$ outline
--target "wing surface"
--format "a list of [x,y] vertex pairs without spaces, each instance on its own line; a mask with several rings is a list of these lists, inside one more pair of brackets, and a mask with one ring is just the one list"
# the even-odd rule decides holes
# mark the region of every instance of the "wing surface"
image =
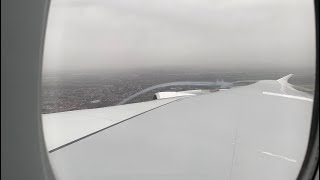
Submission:
[[59,179],[66,180],[106,179],[121,180],[157,180],[161,179],[172,180],[210,180],[214,179],[227,180],[233,179],[242,180],[255,179],[264,180],[289,180],[296,179],[304,158],[308,141],[312,110],[312,96],[294,89],[287,83],[286,78],[279,81],[275,80],[260,81],[251,85],[233,88],[204,95],[192,96],[175,101],[132,118],[130,120],[107,129],[50,153],[49,156],[54,169]]
[[101,130],[109,127],[128,119],[151,110],[158,107],[174,101],[179,98],[171,98],[169,99],[157,100],[153,101],[110,107],[91,109],[80,110],[63,112],[47,114],[42,114],[44,132],[47,149],[51,152],[90,135],[96,133]]

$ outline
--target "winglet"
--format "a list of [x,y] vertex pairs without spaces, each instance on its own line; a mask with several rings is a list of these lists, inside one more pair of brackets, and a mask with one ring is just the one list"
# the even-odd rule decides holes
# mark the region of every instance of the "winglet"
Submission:
[[277,80],[279,82],[284,83],[288,83],[288,81],[293,75],[294,74],[290,74],[288,75],[283,77]]

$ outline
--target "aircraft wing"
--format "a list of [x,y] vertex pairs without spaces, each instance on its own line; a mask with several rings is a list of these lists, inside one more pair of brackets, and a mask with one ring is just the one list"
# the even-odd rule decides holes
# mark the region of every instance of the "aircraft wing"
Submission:
[[171,98],[169,99],[164,99],[146,102],[110,107],[92,109],[78,110],[47,114],[42,114],[44,132],[47,149],[52,152],[81,139],[94,134],[109,127],[124,121],[152,110],[159,107],[163,106],[174,101],[178,100],[178,98]]
[[[45,135],[49,150],[50,161],[58,179],[67,180],[107,179],[120,180],[128,179],[133,180],[156,180],[160,179],[171,180],[189,179],[206,180],[212,179],[227,180],[234,179],[241,180],[256,179],[263,180],[288,180],[296,179],[304,159],[308,142],[313,102],[312,96],[294,89],[287,81],[288,77],[277,80],[265,80],[246,86],[232,88],[228,90],[182,98],[165,99],[114,107],[43,115]],[[69,136],[66,141],[64,135]],[[94,125],[90,125],[92,121]]]

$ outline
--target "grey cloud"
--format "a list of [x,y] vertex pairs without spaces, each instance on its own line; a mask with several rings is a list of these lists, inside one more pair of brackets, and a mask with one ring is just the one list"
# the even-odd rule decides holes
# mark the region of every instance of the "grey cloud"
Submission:
[[315,46],[313,7],[313,0],[254,0],[230,1],[220,0],[212,1],[160,0],[156,1],[144,0],[129,1],[121,0],[108,0],[104,1],[90,0],[53,0],[49,16],[44,59],[44,71],[61,69],[65,70],[82,69],[121,69],[147,67],[182,66],[210,66],[220,68],[267,67],[271,68],[276,66],[285,67],[312,67],[315,60]]

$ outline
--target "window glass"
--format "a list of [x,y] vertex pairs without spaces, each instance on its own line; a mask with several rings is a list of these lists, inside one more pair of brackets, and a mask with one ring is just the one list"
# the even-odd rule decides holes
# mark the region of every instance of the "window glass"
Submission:
[[249,179],[295,179],[300,169],[306,150],[310,127],[315,78],[315,25],[313,0],[212,0],[134,0],[51,0],[45,43],[42,86],[42,109],[45,138],[51,162],[57,176],[63,179],[224,179],[230,178]]

